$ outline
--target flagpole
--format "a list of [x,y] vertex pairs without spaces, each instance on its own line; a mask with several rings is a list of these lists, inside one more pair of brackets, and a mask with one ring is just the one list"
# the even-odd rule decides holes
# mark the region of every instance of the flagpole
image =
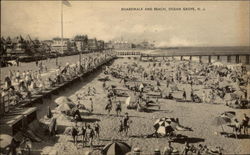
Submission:
[[61,0],[61,51],[63,55],[63,3]]

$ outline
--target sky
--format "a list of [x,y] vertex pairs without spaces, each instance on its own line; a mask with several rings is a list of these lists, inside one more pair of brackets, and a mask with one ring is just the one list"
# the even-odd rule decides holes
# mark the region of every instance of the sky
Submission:
[[[205,2],[198,1],[181,1],[177,2],[165,1],[136,1],[138,2],[124,1],[119,2],[111,1],[70,1],[72,7],[63,6],[63,36],[69,38],[79,34],[87,34],[89,38],[95,38],[107,41],[112,40],[126,40],[132,42],[139,42],[145,40],[153,42],[158,46],[248,46],[250,45],[249,36],[249,2],[226,1],[222,2],[209,1]],[[21,34],[25,38],[28,34],[33,38],[37,38],[43,40],[61,36],[61,1],[1,1],[1,35],[5,37],[9,36],[13,37]],[[156,11],[146,11],[145,8],[165,8],[168,10]],[[201,8],[201,11],[187,11],[183,10],[184,7],[197,8]],[[143,8],[143,10],[131,11],[122,11],[122,8]],[[169,10],[169,8],[181,8],[181,10]]]

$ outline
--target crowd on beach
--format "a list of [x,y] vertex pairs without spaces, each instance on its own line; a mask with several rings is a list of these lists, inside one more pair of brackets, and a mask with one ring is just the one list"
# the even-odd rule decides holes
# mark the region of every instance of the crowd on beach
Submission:
[[[108,77],[103,80],[103,88],[107,95],[108,102],[104,106],[108,116],[115,117],[122,116],[118,128],[118,132],[127,136],[132,122],[127,112],[123,114],[122,103],[118,98],[121,94],[129,98],[134,98],[134,102],[130,100],[125,102],[128,109],[135,109],[139,112],[146,110],[150,103],[157,104],[159,98],[168,99],[175,99],[183,102],[212,103],[224,103],[225,105],[236,104],[246,107],[245,102],[250,100],[247,89],[250,83],[250,78],[244,66],[234,65],[192,63],[189,61],[174,61],[166,59],[159,61],[149,62],[146,68],[137,63],[129,64],[119,64],[112,66],[106,66],[104,73],[120,80],[123,84],[123,88],[129,90],[130,94],[122,93],[120,94],[114,85],[107,85]],[[96,67],[107,59],[112,57],[112,55],[102,54],[88,56],[83,58],[82,63],[72,64],[67,63],[65,66],[57,66],[55,73],[49,74],[44,81],[41,73],[49,72],[46,65],[38,64],[39,71],[26,70],[21,73],[18,71],[13,71],[5,79],[5,88],[2,90],[20,98],[15,100],[17,101],[21,98],[25,98],[23,94],[26,93],[26,97],[29,98],[33,92],[38,91],[55,86],[82,74]],[[100,140],[101,127],[97,121],[93,123],[85,123],[83,117],[80,113],[81,110],[86,110],[90,113],[94,112],[94,103],[91,97],[96,95],[96,89],[93,87],[88,87],[84,94],[77,94],[75,102],[68,100],[67,103],[59,103],[57,109],[64,115],[69,116],[73,125],[65,128],[64,134],[71,136],[74,144],[77,148],[80,140],[82,147],[88,146],[94,148],[94,141]],[[162,154],[166,155],[175,154],[194,154],[198,155],[205,154],[222,154],[223,150],[220,146],[213,148],[206,145],[197,144],[197,146],[191,145],[186,141],[181,150],[173,147],[170,139],[163,150],[156,149],[153,154],[158,155]],[[233,127],[236,139],[243,129],[244,135],[248,135],[248,127],[249,117],[245,114],[241,122],[234,118]],[[49,106],[46,117],[49,121],[48,129],[50,137],[57,135],[57,119],[51,111]],[[85,96],[91,96],[89,100],[91,104],[87,109],[81,102]],[[179,124],[178,118],[175,118],[180,130],[193,130]],[[132,154],[141,151],[135,148]],[[152,135],[159,136],[157,130]],[[113,109],[116,115],[110,115]],[[153,94],[156,99],[151,99]]]
[[[131,65],[117,65],[110,68],[109,71],[114,77],[120,78],[124,81],[124,85],[131,85],[131,82],[126,82],[130,79],[134,80],[137,86],[136,88],[142,87],[153,90],[161,95],[161,97],[172,98],[180,98],[185,101],[189,101],[201,103],[223,103],[229,105],[234,103],[240,105],[245,108],[246,105],[244,105],[246,100],[250,100],[249,88],[250,82],[250,78],[249,74],[246,69],[243,65],[224,65],[220,63],[209,64],[193,63],[189,61],[183,61],[161,60],[163,61],[149,63],[147,67],[145,68],[135,63]],[[181,93],[178,97],[178,92]]]
[[46,62],[36,62],[36,69],[32,70],[19,71],[18,69],[14,70],[9,70],[9,75],[6,75],[4,79],[4,83],[1,88],[1,95],[3,96],[10,95],[11,102],[10,103],[14,105],[18,104],[19,101],[31,98],[32,94],[36,94],[43,91],[43,90],[52,88],[72,79],[83,74],[92,69],[95,68],[108,59],[109,59],[115,55],[104,53],[96,53],[89,55],[84,55],[80,62],[70,64],[69,62],[64,65],[57,65],[56,68],[52,68],[49,72]]

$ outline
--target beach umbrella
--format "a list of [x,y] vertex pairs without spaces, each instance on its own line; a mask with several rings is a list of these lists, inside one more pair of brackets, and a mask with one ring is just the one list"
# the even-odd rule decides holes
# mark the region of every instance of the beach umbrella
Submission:
[[60,97],[55,100],[55,104],[56,102],[59,106],[59,104],[72,102],[72,100],[67,97],[63,96]]
[[174,118],[170,118],[162,117],[164,118],[157,119],[155,123],[154,124],[154,128],[156,129],[157,133],[165,135],[170,132],[174,131],[176,128],[178,124]]
[[168,133],[175,131],[173,127],[169,124],[165,124],[164,126],[160,126],[157,130],[157,133],[162,135],[166,135]]
[[232,111],[227,111],[223,113],[219,116],[231,118],[231,120],[234,116],[235,118],[236,112]]
[[217,118],[216,116],[213,122],[213,124],[217,126],[221,126],[224,133],[223,124],[226,124],[231,123],[231,118],[227,116],[218,116]]
[[66,103],[64,103],[60,104],[56,109],[59,111],[63,111],[61,112],[65,111],[63,112],[71,110],[70,106]]
[[59,105],[62,104],[66,104],[71,108],[73,108],[75,105],[72,100],[67,97],[63,96],[60,97],[55,100],[55,103]]
[[104,147],[102,151],[104,155],[124,155],[132,150],[131,149],[131,148],[127,143],[123,142],[112,142],[110,143],[105,146]]

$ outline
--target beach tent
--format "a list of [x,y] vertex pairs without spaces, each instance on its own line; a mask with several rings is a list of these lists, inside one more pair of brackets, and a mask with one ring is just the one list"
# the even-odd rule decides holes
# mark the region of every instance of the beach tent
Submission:
[[124,155],[132,150],[131,149],[131,148],[127,143],[123,142],[112,142],[110,143],[103,147],[105,148],[102,149],[102,153],[105,155]]
[[71,110],[70,106],[66,103],[64,103],[60,104],[56,109],[59,111],[64,112]]

